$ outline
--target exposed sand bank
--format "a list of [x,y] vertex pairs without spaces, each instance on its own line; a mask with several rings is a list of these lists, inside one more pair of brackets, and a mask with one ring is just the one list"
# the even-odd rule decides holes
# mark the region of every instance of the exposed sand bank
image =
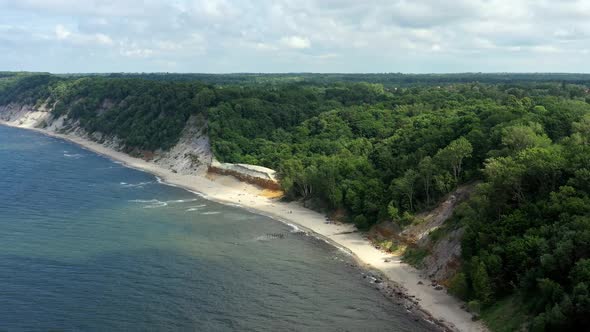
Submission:
[[92,151],[121,162],[130,167],[154,174],[167,183],[203,194],[206,198],[223,203],[237,204],[248,210],[299,226],[303,229],[317,234],[331,243],[348,251],[355,256],[360,263],[366,264],[378,270],[388,279],[402,287],[408,295],[415,296],[421,308],[450,329],[462,331],[487,331],[483,324],[471,320],[472,315],[460,308],[462,303],[449,295],[443,290],[436,290],[430,285],[430,281],[422,278],[417,270],[401,262],[399,257],[378,250],[351,225],[328,224],[324,215],[305,208],[296,202],[284,203],[267,197],[258,188],[228,178],[218,179],[195,175],[182,175],[160,166],[116,151],[92,141],[71,135],[64,135],[28,126],[18,125],[0,121],[0,124],[29,129],[73,142]]

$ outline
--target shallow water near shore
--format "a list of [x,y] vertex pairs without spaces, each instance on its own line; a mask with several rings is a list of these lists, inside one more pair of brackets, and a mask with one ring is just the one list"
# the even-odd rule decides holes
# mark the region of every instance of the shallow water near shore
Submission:
[[359,270],[348,265],[350,257],[322,241],[294,232],[292,228],[269,218],[206,200],[185,190],[161,184],[152,175],[128,168],[67,142],[28,131],[0,126],[0,330],[18,331],[23,330],[196,330],[219,331],[229,330],[346,331],[429,331],[434,328],[427,322],[414,320],[402,307],[393,304],[363,278]]

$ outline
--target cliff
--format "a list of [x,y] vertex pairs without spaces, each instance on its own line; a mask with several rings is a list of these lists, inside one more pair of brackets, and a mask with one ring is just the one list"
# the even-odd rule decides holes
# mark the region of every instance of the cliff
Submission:
[[[126,151],[130,154],[153,162],[176,173],[191,175],[202,174],[208,172],[232,176],[240,180],[266,189],[277,190],[281,189],[274,170],[264,167],[255,165],[222,163],[215,160],[211,151],[210,142],[207,133],[207,120],[201,115],[191,116],[185,126],[177,143],[169,150],[160,149],[153,151],[127,148],[117,136],[108,136],[100,132],[87,133],[76,121],[72,121],[67,115],[54,116],[52,106],[48,106],[46,101],[41,107],[25,104],[12,104],[0,106],[0,120],[12,125],[28,128],[41,128],[53,132],[71,135],[94,141],[117,151]],[[115,105],[103,102],[100,108],[95,112],[99,115]]]
[[378,243],[395,243],[397,247],[407,252],[419,252],[419,258],[412,261],[425,277],[438,283],[446,284],[448,280],[454,276],[461,266],[461,239],[464,232],[464,228],[454,228],[448,223],[456,207],[461,203],[467,200],[473,192],[477,183],[461,186],[446,196],[436,208],[416,215],[413,223],[403,229],[394,223],[388,222],[375,225],[370,233],[374,241]]
[[277,190],[281,190],[281,187],[276,177],[276,172],[273,170],[265,167],[246,164],[240,164],[222,163],[214,159],[213,159],[209,167],[209,171],[215,173],[223,175],[230,175],[242,181],[256,185],[266,189]]

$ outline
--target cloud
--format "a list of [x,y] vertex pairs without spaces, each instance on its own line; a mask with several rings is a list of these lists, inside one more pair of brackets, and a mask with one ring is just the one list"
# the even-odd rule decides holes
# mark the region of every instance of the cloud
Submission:
[[280,39],[280,43],[285,46],[289,48],[296,49],[306,49],[311,47],[311,43],[309,39],[304,37],[296,36],[289,36],[287,37],[283,37]]
[[122,46],[120,50],[120,54],[126,57],[133,57],[146,58],[151,56],[154,52],[152,49],[143,49],[136,46]]
[[[45,50],[43,58],[31,60],[27,69],[49,70],[43,64],[60,71],[126,70],[157,71],[172,68],[181,71],[361,71],[365,72],[430,71],[574,71],[587,70],[582,56],[588,54],[590,42],[590,2],[586,0],[458,0],[451,2],[432,0],[294,0],[257,1],[253,0],[87,0],[82,7],[77,0],[0,0],[0,11],[4,14],[0,28],[0,49],[11,51],[11,59],[0,54],[0,63],[16,67],[15,54],[41,48]],[[84,66],[75,68],[76,61],[62,61],[66,57],[78,57]],[[563,57],[569,61],[551,61],[552,57]],[[26,60],[20,59],[17,65],[27,66]]]
[[62,24],[58,24],[55,28],[55,38],[59,41],[65,41],[70,42],[74,44],[81,45],[86,45],[90,44],[99,45],[113,45],[114,43],[110,36],[100,33],[87,34],[79,33],[75,33],[71,31]]
[[71,34],[71,32],[66,29],[63,25],[59,24],[55,27],[55,34],[58,40],[64,40],[68,38]]

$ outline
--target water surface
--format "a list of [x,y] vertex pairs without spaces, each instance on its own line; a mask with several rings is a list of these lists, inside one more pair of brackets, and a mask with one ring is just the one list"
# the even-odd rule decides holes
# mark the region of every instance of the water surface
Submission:
[[[159,184],[152,175],[133,170],[67,142],[28,131],[0,126],[0,330],[17,331],[115,331],[176,331],[180,330],[223,331],[231,330],[288,331],[429,331],[432,327],[424,321],[417,322],[400,307],[393,304],[362,277],[359,270],[346,264],[350,259],[347,255],[317,239],[297,234],[289,227],[271,219],[242,210],[208,201],[182,189]],[[285,234],[285,238],[276,238],[267,234]]]

